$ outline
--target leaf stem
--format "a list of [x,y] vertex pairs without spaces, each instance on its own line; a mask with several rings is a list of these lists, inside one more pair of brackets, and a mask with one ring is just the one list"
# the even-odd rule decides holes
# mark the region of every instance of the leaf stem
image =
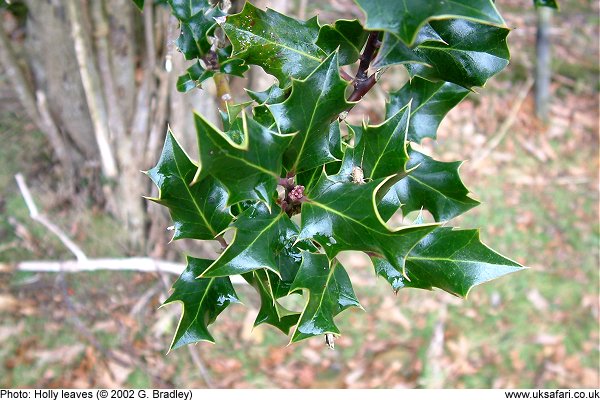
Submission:
[[379,31],[375,31],[370,33],[368,38],[364,49],[362,55],[361,53],[359,68],[357,72],[355,80],[365,80],[367,77],[367,71],[379,47],[378,41]]
[[382,43],[379,40],[380,31],[375,31],[370,33],[362,54],[361,54],[359,67],[356,76],[352,82],[354,90],[347,101],[355,102],[361,99],[375,85],[376,81],[375,74],[368,76],[368,70]]
[[294,182],[294,176],[289,176],[285,178],[279,178],[278,184],[288,191],[293,189],[295,185]]
[[341,77],[345,80],[350,82],[354,80],[354,78],[343,69],[341,67],[339,71]]
[[354,85],[355,89],[347,101],[354,102],[358,101],[361,99],[369,92],[376,83],[375,74],[373,74],[363,81],[357,81]]
[[215,238],[220,244],[222,248],[222,250],[225,250],[228,246],[228,244],[224,237],[221,235],[220,235]]

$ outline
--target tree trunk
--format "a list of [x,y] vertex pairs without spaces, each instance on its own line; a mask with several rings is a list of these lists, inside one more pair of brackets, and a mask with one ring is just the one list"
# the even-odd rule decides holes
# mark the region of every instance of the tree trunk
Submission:
[[538,22],[537,20],[536,63],[535,94],[536,115],[542,120],[547,120],[550,100],[551,68],[551,45],[550,34],[552,11],[549,7],[539,7],[537,10]]
[[56,156],[63,167],[66,175],[68,179],[72,179],[74,175],[74,166],[72,157],[70,151],[61,134],[54,122],[49,112],[45,94],[39,90],[35,95],[28,79],[29,74],[23,71],[18,62],[9,39],[6,35],[3,29],[0,29],[0,59],[8,77],[8,81],[12,83],[15,91],[27,115],[39,126],[46,132],[49,142]]
[[92,43],[89,36],[89,30],[83,30],[83,23],[85,15],[77,0],[66,0],[67,13],[70,19],[71,31],[79,72],[83,86],[89,112],[94,130],[96,143],[99,150],[101,164],[104,175],[109,178],[114,179],[118,176],[118,171],[115,157],[111,146],[110,139],[113,135],[109,132],[108,113],[105,99],[101,85],[99,74],[95,59],[92,52]]
[[[101,182],[88,174],[91,166],[97,176],[101,165],[105,177],[114,178],[114,182],[101,190],[91,189],[95,193],[108,193],[112,212],[125,226],[129,234],[128,246],[133,252],[142,249],[145,236],[145,207],[141,196],[148,191],[148,182],[140,172],[146,156],[150,114],[150,100],[154,95],[153,70],[143,71],[146,79],[144,97],[135,97],[139,90],[135,67],[142,58],[144,46],[136,46],[138,27],[143,29],[142,14],[134,11],[130,0],[91,1],[73,0],[27,0],[28,16],[26,23],[26,38],[24,43],[10,42],[4,31],[0,32],[0,60],[6,72],[19,78],[10,80],[21,84],[13,86],[27,114],[46,135],[58,160],[66,172],[65,179],[80,188],[91,186],[89,182]],[[23,44],[27,70],[20,69],[11,48]],[[87,183],[79,185],[81,177],[86,176]],[[157,57],[156,47],[153,57]]]
[[73,44],[70,33],[70,28],[64,3],[59,1],[26,0],[29,11],[26,27],[26,40],[24,44],[27,50],[24,54],[27,58],[33,77],[32,85],[36,90],[41,90],[46,96],[50,113],[55,120],[59,129],[70,144],[69,150],[77,164],[81,164],[86,160],[91,162],[98,161],[98,150],[95,142],[93,129],[78,68]]
[[[146,239],[168,242],[165,234],[168,218],[163,208],[149,207],[141,197],[152,193],[152,183],[139,171],[149,169],[158,160],[168,123],[192,156],[196,154],[197,145],[192,112],[196,108],[214,122],[218,120],[214,83],[207,83],[205,90],[197,90],[185,95],[176,91],[175,84],[178,75],[184,72],[186,64],[174,48],[173,40],[178,36],[177,22],[168,28],[170,14],[167,8],[147,2],[144,13],[140,13],[130,0],[25,0],[29,12],[25,25],[25,41],[11,40],[3,29],[0,33],[0,63],[25,111],[45,134],[73,190],[70,197],[84,199],[88,193],[102,193],[101,201],[128,232],[127,247],[133,255],[146,251],[163,256],[164,246],[146,243]],[[174,72],[165,71],[165,58],[168,52],[173,53]],[[25,63],[19,66],[15,54],[23,54]],[[102,184],[101,175],[110,179]],[[154,228],[148,221],[158,221]]]
[[[135,113],[136,83],[136,72],[135,67],[141,53],[143,46],[137,46],[136,43],[143,43],[143,37],[139,32],[139,28],[143,29],[142,24],[142,16],[140,12],[136,10],[131,0],[105,0],[102,2],[107,3],[107,8],[110,30],[110,47],[112,51],[112,61],[117,93],[119,98],[121,99],[120,104],[124,117],[125,124],[130,124]],[[94,2],[99,0],[89,0]]]

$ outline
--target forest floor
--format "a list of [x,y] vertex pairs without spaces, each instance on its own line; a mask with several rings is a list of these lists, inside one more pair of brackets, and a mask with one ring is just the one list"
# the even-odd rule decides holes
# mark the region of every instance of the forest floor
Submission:
[[[252,330],[256,300],[245,286],[237,290],[246,306],[232,305],[211,328],[217,344],[204,343],[165,354],[179,318],[179,306],[159,307],[174,277],[160,277],[156,274],[104,272],[63,275],[32,273],[0,273],[0,387],[206,387],[292,388],[440,387],[455,388],[600,387],[599,186],[599,128],[598,5],[596,1],[562,0],[562,12],[556,15],[553,28],[554,54],[551,116],[547,125],[534,118],[532,90],[519,107],[518,94],[526,89],[534,63],[535,14],[528,0],[499,1],[510,27],[518,27],[509,38],[513,56],[510,67],[452,111],[440,129],[438,141],[425,143],[424,150],[442,160],[468,159],[461,169],[465,183],[483,204],[452,223],[465,228],[482,227],[482,241],[531,268],[475,289],[465,302],[440,291],[401,290],[396,297],[386,282],[376,279],[367,258],[353,253],[344,255],[357,295],[367,312],[348,310],[335,319],[344,335],[337,339],[335,352],[326,348],[322,338],[315,338],[290,346],[281,332],[261,327]],[[55,200],[51,160],[43,136],[7,106],[0,114],[0,262],[39,259],[68,259],[72,257],[53,236],[31,220],[12,177],[19,171],[27,176],[38,205],[92,257],[123,256],[119,241],[125,234],[111,218],[93,209],[71,210]],[[356,110],[377,118],[383,106],[375,93],[366,105]],[[335,0],[321,14],[326,16],[347,2]],[[515,122],[502,135],[504,124],[513,117]]]

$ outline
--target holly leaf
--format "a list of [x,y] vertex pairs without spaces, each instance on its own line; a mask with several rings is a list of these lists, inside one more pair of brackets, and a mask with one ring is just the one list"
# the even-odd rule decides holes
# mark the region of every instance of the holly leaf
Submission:
[[[235,121],[237,120],[244,109],[252,104],[252,101],[247,101],[242,103],[234,104],[227,102],[225,106],[226,106],[226,110],[224,111],[219,110],[219,112],[222,122],[224,130],[228,132],[236,129],[235,125]],[[231,137],[229,138],[235,139],[237,144],[241,144],[242,142],[238,140],[242,137],[239,135],[227,135]]]
[[547,7],[557,9],[559,8],[558,3],[556,0],[534,0],[534,5],[537,7]]
[[260,124],[271,129],[276,128],[276,123],[274,118],[270,111],[266,105],[259,105],[252,108],[253,116],[254,120]]
[[[300,267],[302,260],[302,251],[318,252],[318,248],[309,240],[303,240],[301,241],[296,241],[290,245],[288,243],[284,246],[280,247],[275,250],[275,258],[279,274],[275,274],[274,272],[267,270],[272,291],[276,299],[284,297],[295,292],[290,288]],[[295,226],[297,236],[297,225],[296,228]]]
[[400,206],[404,215],[423,208],[429,211],[438,222],[447,221],[477,206],[479,202],[468,197],[469,191],[463,184],[458,171],[462,162],[440,162],[428,156],[411,149],[409,153],[410,158],[407,167],[410,172],[396,184],[392,188],[383,198],[379,206],[379,210],[384,220],[389,219]]
[[240,77],[244,77],[244,75],[249,69],[249,65],[245,64],[243,60],[235,58],[228,56],[229,58],[219,64],[219,69],[222,73],[234,76]]
[[302,79],[310,74],[321,62],[326,55],[315,43],[319,33],[319,25],[316,18],[304,22],[286,16],[270,9],[265,12],[259,9],[247,1],[241,13],[228,17],[226,21],[222,26],[233,46],[233,56],[243,59],[246,63],[260,66],[269,74],[277,78],[281,86],[286,85],[290,78]]
[[405,274],[403,275],[388,262],[380,258],[373,258],[376,273],[386,279],[396,291],[405,287],[429,289],[436,287],[455,295],[466,298],[471,289],[475,286],[500,277],[504,275],[524,269],[519,263],[506,258],[487,247],[480,240],[478,230],[455,230],[451,228],[442,227],[437,229],[428,235],[416,246],[412,250],[406,260]]
[[355,294],[347,273],[341,264],[336,260],[330,261],[325,254],[314,254],[307,252],[303,252],[303,260],[298,273],[292,285],[292,289],[305,289],[308,293],[308,300],[290,342],[297,342],[310,337],[327,333],[339,334],[339,330],[334,322],[334,317],[344,310],[352,306],[362,308]]
[[316,44],[328,54],[334,53],[339,48],[339,61],[340,65],[345,65],[352,64],[358,60],[368,37],[368,32],[364,30],[361,24],[358,20],[338,20],[333,24],[323,25],[320,29]]
[[401,109],[381,124],[376,126],[363,126],[357,139],[354,147],[347,147],[338,177],[345,177],[347,182],[357,178],[355,177],[357,167],[365,180],[370,180],[387,177],[404,173],[408,155],[406,149],[406,137],[409,125],[409,119],[411,107],[408,105]]
[[469,89],[475,86],[484,86],[488,79],[502,70],[508,65],[510,56],[506,41],[506,37],[510,31],[508,28],[492,26],[461,19],[449,19],[451,20],[431,21],[429,25],[443,41],[437,40],[426,40],[420,44],[413,50],[419,58],[425,61],[425,63],[409,63],[405,65],[411,76],[419,76],[432,81],[444,81],[451,82]]
[[202,274],[213,261],[188,257],[187,266],[173,286],[173,292],[163,305],[175,302],[181,302],[183,306],[183,312],[174,337],[171,344],[170,349],[176,349],[184,345],[202,341],[206,341],[214,343],[214,339],[208,330],[208,325],[212,324],[220,313],[232,303],[240,303],[229,277],[217,278],[197,279],[196,277]]
[[247,200],[258,200],[270,205],[282,168],[282,156],[292,137],[279,134],[266,128],[248,117],[242,112],[240,117],[233,122],[231,129],[225,133],[216,128],[197,113],[195,117],[200,157],[200,166],[193,182],[199,182],[210,174],[219,180],[226,187],[229,194],[228,205]]
[[202,277],[216,277],[242,274],[264,268],[269,270],[282,277],[279,257],[281,252],[287,247],[292,247],[298,234],[298,229],[288,216],[279,209],[272,211],[263,203],[257,203],[241,213],[233,223],[230,229],[234,229],[234,239],[217,260],[203,273]]
[[372,64],[376,68],[381,68],[392,65],[412,63],[419,63],[427,65],[427,60],[420,56],[400,39],[392,34],[385,31],[383,38],[381,47],[375,59]]
[[235,76],[243,77],[244,73],[248,70],[248,66],[244,64],[242,59],[231,58],[219,64],[219,70],[206,69],[200,61],[196,61],[192,66],[187,69],[185,73],[178,77],[176,84],[176,87],[179,92],[185,93],[195,88],[201,87],[203,82],[211,78],[218,72]]
[[133,0],[134,4],[138,7],[139,10],[143,10],[144,6],[144,0]]
[[339,120],[335,119],[330,125],[328,131],[328,136],[329,148],[330,154],[338,160],[342,159],[344,154],[342,146],[342,140],[340,127]]
[[183,75],[179,76],[176,83],[176,87],[179,92],[185,93],[197,87],[200,87],[203,82],[211,78],[215,75],[215,71],[205,69],[199,61],[197,61],[190,67],[186,71]]
[[432,82],[415,76],[411,81],[407,82],[400,90],[390,93],[390,100],[386,108],[386,114],[388,118],[393,115],[399,110],[411,102],[410,123],[408,127],[407,140],[419,143],[426,137],[435,139],[439,125],[448,112],[467,96],[469,92],[467,89],[449,82]]
[[[344,150],[343,150],[341,133],[339,120],[335,120],[329,127],[329,150],[332,156],[339,160],[340,160],[344,157]],[[313,184],[317,182],[324,167],[320,166],[315,168],[301,172],[296,175],[296,180],[297,184],[305,186],[305,189],[311,188]],[[336,162],[331,162],[325,165],[325,168],[328,173],[334,174],[339,171],[341,163],[340,161],[334,161]]]
[[200,58],[208,53],[211,47],[208,37],[215,28],[216,24],[215,18],[223,17],[225,14],[217,7],[212,6],[208,0],[167,0],[170,6],[173,14],[180,22],[180,26],[181,32],[179,37],[176,41],[177,46],[188,60]]
[[450,1],[444,0],[404,0],[400,1],[378,0],[355,0],[366,15],[366,30],[383,30],[391,33],[398,37],[409,46],[413,44],[420,28],[431,21],[452,18],[462,18],[487,24],[501,26],[505,25],[504,21],[497,11],[492,0],[454,0]]
[[412,248],[426,235],[438,225],[432,224],[398,228],[392,231],[382,219],[375,206],[377,193],[392,177],[374,180],[361,184],[350,182],[343,176],[328,176],[323,172],[318,182],[306,193],[307,199],[302,205],[301,214],[301,230],[299,234],[299,240],[311,238],[320,244],[330,259],[334,258],[340,251],[349,250],[362,251],[382,255],[401,272],[404,266],[404,260]]
[[444,39],[432,28],[430,24],[426,24],[420,29],[412,46],[409,46],[396,36],[388,32],[384,33],[382,44],[377,56],[373,62],[373,67],[377,68],[381,68],[392,65],[414,63],[422,64],[428,66],[428,60],[419,55],[414,49],[424,42],[436,42],[445,43]]
[[284,101],[288,93],[276,85],[272,85],[271,87],[262,92],[249,90],[247,89],[246,91],[250,98],[256,102],[260,105],[269,104],[279,103]]
[[276,123],[272,114],[267,105],[277,103],[283,102],[289,94],[289,91],[283,90],[276,85],[272,85],[271,87],[261,92],[253,91],[246,89],[246,91],[250,98],[259,104],[253,108],[254,119],[264,126],[270,127],[271,129],[276,127]]
[[198,169],[197,165],[192,162],[176,140],[171,131],[168,131],[161,156],[156,166],[146,172],[159,189],[159,197],[148,199],[169,208],[174,224],[174,240],[186,238],[205,240],[212,240],[224,229],[228,226],[232,218],[226,205],[228,196],[224,187],[211,176],[195,185],[190,185]]
[[258,292],[261,300],[261,305],[255,321],[254,326],[266,323],[277,328],[287,335],[292,327],[297,324],[300,313],[288,310],[279,303],[273,289],[273,284],[271,281],[271,276],[266,269],[256,270],[251,273],[243,275],[246,279]]
[[292,84],[292,91],[289,97],[282,103],[270,105],[269,108],[281,132],[286,133],[296,133],[284,156],[284,165],[288,171],[300,172],[321,166],[326,163],[338,160],[332,152],[330,145],[330,126],[333,120],[343,111],[352,105],[346,101],[345,94],[348,83],[340,78],[337,53],[333,53],[326,59],[304,80],[294,80]]

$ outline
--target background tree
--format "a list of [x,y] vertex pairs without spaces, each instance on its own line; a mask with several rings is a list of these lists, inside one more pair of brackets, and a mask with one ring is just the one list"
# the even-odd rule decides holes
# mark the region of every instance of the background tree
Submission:
[[552,2],[547,2],[550,4],[542,4],[537,6],[537,23],[536,46],[536,61],[535,94],[536,114],[542,120],[547,121],[551,96],[550,88],[552,72],[551,35],[553,8],[557,7],[556,3]]
[[[168,8],[161,4],[149,5],[143,16],[129,0],[84,1],[76,0],[43,1],[27,0],[8,3],[2,1],[4,26],[0,31],[0,62],[25,112],[46,136],[64,177],[57,185],[57,192],[62,192],[65,199],[75,205],[95,204],[107,209],[120,220],[129,233],[127,246],[133,254],[145,251],[145,243],[152,242],[155,235],[161,235],[166,223],[159,212],[147,220],[148,206],[139,195],[151,187],[139,171],[150,166],[158,151],[168,123],[182,135],[182,141],[194,136],[190,129],[192,104],[197,108],[211,110],[215,108],[212,96],[202,96],[197,92],[184,97],[177,93],[174,75],[165,70],[165,58],[171,59],[175,70],[184,70],[182,57],[169,57],[175,50],[173,42],[177,35],[177,22],[171,19]],[[162,226],[155,232],[149,224],[150,220]],[[208,118],[216,118],[216,109],[213,114],[208,111]],[[206,85],[210,93],[212,85]]]

